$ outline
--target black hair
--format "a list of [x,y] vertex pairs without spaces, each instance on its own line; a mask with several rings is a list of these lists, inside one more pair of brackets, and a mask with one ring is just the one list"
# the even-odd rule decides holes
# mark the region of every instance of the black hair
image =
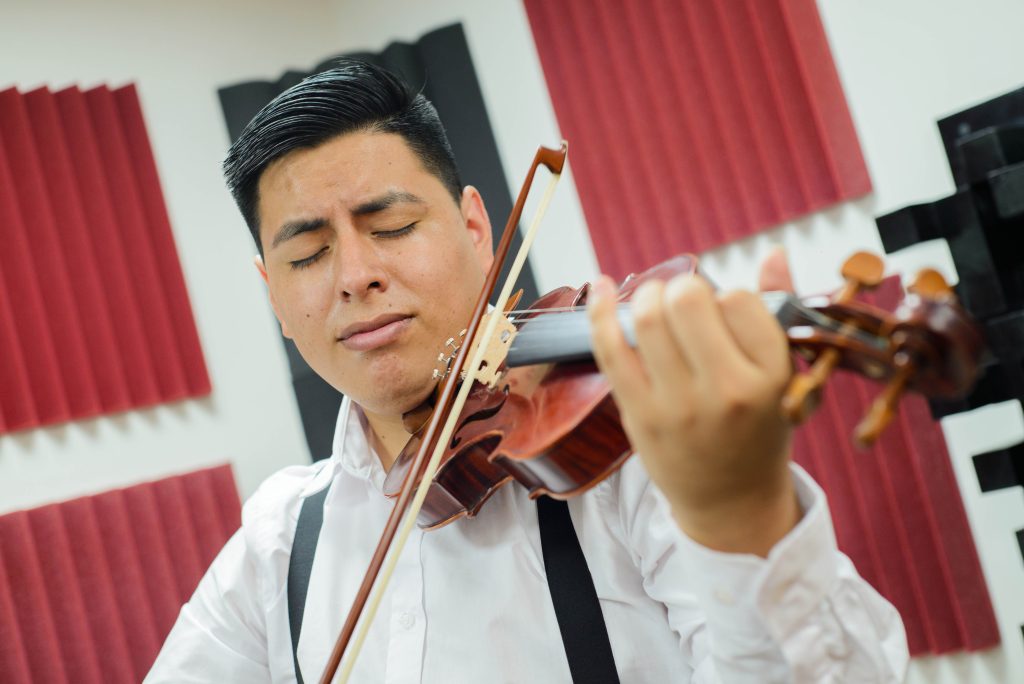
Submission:
[[338,62],[339,66],[306,78],[274,99],[253,118],[230,148],[223,165],[226,182],[247,224],[261,255],[263,251],[259,236],[258,183],[263,173],[272,162],[295,150],[315,147],[338,136],[355,131],[375,131],[399,134],[428,171],[437,177],[459,204],[462,187],[454,157],[442,124],[434,107],[421,93],[413,93],[406,83],[390,72],[365,62],[346,59]]

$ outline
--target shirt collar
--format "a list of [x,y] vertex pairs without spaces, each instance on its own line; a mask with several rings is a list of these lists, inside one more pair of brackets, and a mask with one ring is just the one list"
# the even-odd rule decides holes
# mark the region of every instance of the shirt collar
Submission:
[[332,455],[303,491],[301,495],[304,498],[321,490],[328,485],[339,472],[343,471],[356,478],[367,482],[378,491],[382,490],[386,474],[377,456],[368,443],[366,432],[367,428],[358,408],[346,395],[341,402],[332,443]]
[[334,439],[332,459],[337,461],[340,467],[355,477],[369,481],[378,490],[382,489],[384,479],[386,474],[378,456],[368,442],[367,434],[370,428],[362,411],[346,396],[339,411],[339,416]]

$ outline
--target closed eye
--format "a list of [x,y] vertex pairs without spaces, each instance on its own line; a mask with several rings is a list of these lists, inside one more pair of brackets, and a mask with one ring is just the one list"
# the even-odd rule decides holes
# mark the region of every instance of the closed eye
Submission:
[[413,231],[417,225],[417,221],[406,226],[395,230],[383,231],[376,231],[372,232],[372,236],[385,239],[402,237]]
[[297,270],[305,268],[311,265],[319,259],[326,251],[329,247],[324,246],[317,252],[309,257],[289,262],[292,268]]

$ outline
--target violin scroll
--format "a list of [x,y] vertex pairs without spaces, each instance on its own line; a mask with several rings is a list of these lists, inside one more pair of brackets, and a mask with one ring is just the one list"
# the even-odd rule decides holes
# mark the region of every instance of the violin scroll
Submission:
[[[908,286],[906,294],[895,310],[890,313],[855,300],[851,295],[878,284],[881,279],[881,260],[875,257],[871,269],[853,269],[862,274],[870,270],[869,277],[861,281],[844,266],[843,273],[848,283],[826,304],[807,299],[804,304],[834,322],[830,327],[813,328],[801,327],[787,330],[792,346],[812,358],[810,369],[794,377],[783,401],[783,412],[795,422],[802,420],[818,398],[824,381],[835,367],[843,367],[887,383],[855,431],[854,439],[861,446],[870,446],[894,416],[899,398],[908,389],[930,397],[956,397],[968,392],[976,378],[984,345],[979,329],[958,303],[951,287],[937,271],[926,269],[917,274]],[[847,261],[847,266],[856,258],[862,267],[870,261],[859,253]]]
[[[830,348],[822,351],[807,370],[794,376],[782,401],[783,414],[794,423],[800,423],[815,409],[820,402],[822,388],[840,361],[839,349]],[[866,252],[857,252],[845,261],[841,270],[846,284],[832,297],[832,301],[838,304],[844,304],[852,300],[859,292],[876,288],[882,281],[884,273],[884,262],[876,255]]]

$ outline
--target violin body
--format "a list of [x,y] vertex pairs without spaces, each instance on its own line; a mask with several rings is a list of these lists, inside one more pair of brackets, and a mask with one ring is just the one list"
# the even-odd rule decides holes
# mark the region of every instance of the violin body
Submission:
[[[532,499],[544,494],[563,500],[581,493],[603,481],[633,455],[608,384],[591,360],[565,362],[507,368],[501,384],[492,389],[478,382],[473,387],[417,519],[419,526],[429,529],[440,527],[462,516],[473,517],[500,486],[513,480],[527,488]],[[637,286],[649,279],[668,279],[681,273],[696,273],[696,257],[681,255],[639,274],[628,276],[620,288],[620,301],[628,301]],[[541,297],[528,310],[579,309],[585,305],[589,285],[578,288],[562,287]],[[422,440],[417,432],[397,458],[385,481],[384,493],[396,497]],[[524,317],[524,325],[533,317]]]

